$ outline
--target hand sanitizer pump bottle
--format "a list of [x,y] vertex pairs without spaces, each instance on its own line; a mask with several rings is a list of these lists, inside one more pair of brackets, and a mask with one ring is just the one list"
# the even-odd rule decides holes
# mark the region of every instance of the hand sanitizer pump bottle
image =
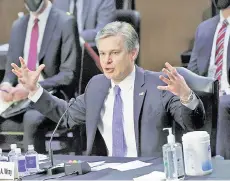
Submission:
[[184,180],[185,175],[184,170],[183,154],[182,150],[182,146],[180,143],[176,143],[175,141],[175,137],[172,133],[172,128],[165,128],[162,130],[167,130],[169,131],[169,135],[167,137],[167,144],[163,145],[162,149],[163,151],[164,173],[165,172],[167,181],[168,180]]

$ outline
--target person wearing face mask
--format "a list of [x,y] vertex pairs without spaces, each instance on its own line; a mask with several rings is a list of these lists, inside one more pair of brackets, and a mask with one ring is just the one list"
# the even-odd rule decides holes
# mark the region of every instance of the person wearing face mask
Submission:
[[230,146],[229,142],[230,136],[230,47],[229,43],[230,31],[230,0],[213,0],[213,3],[220,12],[219,14],[201,23],[198,27],[196,33],[194,45],[192,52],[190,61],[188,65],[188,69],[198,74],[203,76],[212,77],[219,80],[219,93],[220,97],[219,104],[218,127],[217,134],[217,142],[216,151],[217,155],[220,155],[227,159],[230,159]]
[[78,28],[80,36],[87,42],[91,43],[94,42],[95,37],[97,32],[101,29],[108,23],[112,22],[114,20],[116,11],[116,7],[115,0],[53,0],[53,6],[64,11],[73,14],[78,23]]
[[[7,102],[12,101],[19,101],[27,98],[29,93],[18,81],[17,77],[11,72],[11,63],[19,64],[18,57],[21,56],[25,59],[27,65],[30,70],[35,70],[40,64],[45,63],[47,66],[42,72],[39,78],[39,83],[45,90],[55,92],[57,97],[64,98],[64,94],[60,92],[64,92],[66,96],[72,97],[80,76],[80,57],[81,52],[77,27],[75,19],[51,5],[53,4],[48,0],[24,0],[25,6],[29,12],[29,14],[24,16],[13,23],[10,37],[7,63],[5,67],[5,74],[2,82],[0,85],[0,98]],[[51,122],[44,124],[45,116],[33,109],[28,109],[24,114],[5,120],[0,117],[2,131],[7,130],[17,129],[19,123],[23,122],[23,128],[24,132],[23,141],[24,149],[27,149],[27,145],[31,144],[35,144],[36,150],[43,153],[45,150],[45,142],[42,142],[46,128],[50,126]],[[38,146],[34,143],[36,140],[40,140]]]

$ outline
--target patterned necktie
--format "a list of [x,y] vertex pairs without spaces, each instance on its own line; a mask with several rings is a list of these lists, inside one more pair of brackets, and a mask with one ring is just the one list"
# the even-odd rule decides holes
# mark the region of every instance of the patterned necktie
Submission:
[[215,62],[216,68],[215,78],[219,81],[219,86],[220,84],[222,74],[223,62],[224,45],[224,41],[227,28],[228,23],[226,19],[223,23],[221,28],[218,33],[216,44]]
[[29,54],[28,59],[28,63],[27,65],[30,70],[34,70],[36,69],[37,57],[37,44],[39,36],[39,32],[38,21],[40,20],[36,19],[34,21],[34,25],[32,29],[30,44]]
[[120,94],[121,90],[119,86],[116,85],[114,88],[115,96],[115,98],[113,112],[112,131],[112,139],[113,137],[112,144],[113,142],[112,149],[112,156],[117,157],[124,157],[126,154],[127,150],[127,146],[125,140],[124,131],[123,120],[124,122],[123,115],[123,110],[122,112],[123,105],[122,100]]

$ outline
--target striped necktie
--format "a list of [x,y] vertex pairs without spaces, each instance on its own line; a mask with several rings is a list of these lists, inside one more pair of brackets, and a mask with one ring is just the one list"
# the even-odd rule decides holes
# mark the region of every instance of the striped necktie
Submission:
[[228,24],[228,21],[226,20],[224,20],[221,28],[218,33],[216,44],[215,62],[216,68],[215,78],[219,81],[219,84],[221,87],[220,83],[222,74],[223,64],[224,45],[224,41],[227,28]]

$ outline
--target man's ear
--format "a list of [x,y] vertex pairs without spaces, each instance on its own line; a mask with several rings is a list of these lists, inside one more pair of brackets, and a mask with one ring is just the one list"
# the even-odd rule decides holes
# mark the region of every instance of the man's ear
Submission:
[[134,48],[136,49],[134,49],[130,52],[131,60],[134,61],[135,61],[137,57],[139,52],[138,49]]

